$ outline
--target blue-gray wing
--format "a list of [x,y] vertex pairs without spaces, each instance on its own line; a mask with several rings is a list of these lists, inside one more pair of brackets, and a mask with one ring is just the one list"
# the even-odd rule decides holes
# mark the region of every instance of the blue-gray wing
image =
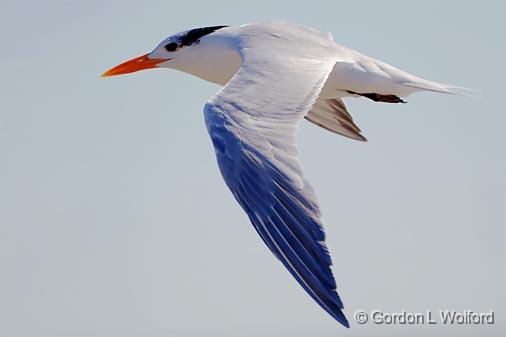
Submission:
[[[271,35],[269,29],[244,30],[238,48],[243,60],[241,68],[225,88],[208,102],[204,109],[207,127],[214,146],[219,166],[224,179],[238,202],[247,214],[254,227],[265,243],[312,298],[333,317],[345,326],[349,326],[342,311],[343,305],[336,291],[336,283],[331,270],[331,259],[324,241],[325,236],[318,204],[313,190],[303,176],[303,171],[297,156],[296,135],[298,125],[314,104],[336,60],[335,54],[328,51],[328,41],[307,32],[299,32],[291,28],[285,31],[276,26],[276,36]],[[308,40],[305,52],[296,53],[295,41]]]

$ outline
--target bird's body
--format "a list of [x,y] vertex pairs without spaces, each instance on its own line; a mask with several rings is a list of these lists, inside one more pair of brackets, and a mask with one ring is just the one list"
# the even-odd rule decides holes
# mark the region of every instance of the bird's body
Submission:
[[[331,34],[275,20],[234,27],[223,27],[195,42],[198,48],[180,50],[185,54],[178,58],[172,59],[165,66],[191,74],[207,81],[221,85],[226,85],[241,66],[242,60],[239,48],[241,41],[249,39],[259,39],[264,42],[263,51],[272,51],[268,44],[288,49],[292,53],[292,57],[302,57],[309,52],[314,60],[324,55],[335,62],[318,97],[315,107],[307,114],[306,119],[329,130],[357,140],[365,140],[340,98],[352,96],[358,97],[363,96],[379,101],[392,102],[403,102],[400,98],[417,91],[432,91],[446,93],[458,93],[460,88],[445,85],[419,78],[385,63],[338,44],[333,39]],[[162,46],[175,36],[161,42],[149,56],[155,58],[163,58],[165,53]]]
[[304,118],[333,132],[359,140],[365,140],[342,101],[342,97],[366,97],[374,101],[397,103],[412,92],[425,90],[446,93],[458,93],[458,88],[422,79],[335,43],[330,34],[280,21],[272,20],[235,27],[220,26],[200,28],[176,34],[164,40],[150,53],[115,67],[103,75],[109,76],[155,67],[165,67],[180,70],[211,82],[224,85],[223,89],[206,104],[204,110],[206,125],[212,140],[221,172],[227,185],[238,202],[248,215],[254,227],[264,242],[312,298],[333,317],[344,325],[348,323],[342,311],[343,305],[336,291],[336,284],[330,268],[331,259],[324,241],[325,237],[319,208],[314,191],[305,179],[297,156],[296,135],[299,123]]
[[[281,43],[285,43],[292,38],[293,48],[320,48],[334,55],[336,62],[318,98],[328,99],[353,95],[347,91],[386,94],[392,94],[405,97],[414,92],[424,90],[452,93],[451,87],[422,79],[382,62],[336,43],[330,33],[325,33],[275,20],[265,22],[236,27],[223,27],[199,42],[199,49],[195,51],[189,51],[181,61],[176,61],[171,67],[213,83],[224,85],[233,77],[241,65],[241,56],[236,45],[241,38],[247,38],[249,34],[266,39],[260,35],[270,35],[274,44],[278,39]],[[304,54],[299,50],[295,50],[294,57],[299,53]],[[156,51],[152,57],[158,57]],[[275,30],[275,35],[269,34]]]

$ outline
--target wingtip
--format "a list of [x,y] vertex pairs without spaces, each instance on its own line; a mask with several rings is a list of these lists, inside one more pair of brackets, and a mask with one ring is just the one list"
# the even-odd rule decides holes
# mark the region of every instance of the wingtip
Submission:
[[334,317],[338,322],[346,328],[350,329],[350,325],[347,319],[342,311],[340,311],[334,315]]
[[359,135],[360,138],[357,138],[356,140],[364,142],[368,142],[367,138],[360,134]]
[[334,310],[328,311],[327,312],[338,322],[342,325],[347,328],[350,328],[350,324],[345,315],[343,312],[343,306],[339,307],[341,308],[334,308]]

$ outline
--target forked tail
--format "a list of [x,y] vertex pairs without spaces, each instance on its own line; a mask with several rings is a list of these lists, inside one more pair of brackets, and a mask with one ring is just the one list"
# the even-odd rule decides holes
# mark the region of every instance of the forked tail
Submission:
[[441,93],[457,95],[469,97],[477,99],[483,100],[482,91],[468,88],[443,84],[427,80],[420,79],[419,81],[413,82],[403,83],[404,85],[420,90],[425,91],[429,91]]

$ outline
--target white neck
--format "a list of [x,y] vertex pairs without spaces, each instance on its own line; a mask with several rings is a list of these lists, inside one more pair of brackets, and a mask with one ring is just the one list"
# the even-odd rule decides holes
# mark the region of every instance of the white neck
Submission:
[[237,51],[231,39],[214,34],[210,36],[202,38],[198,44],[190,46],[181,51],[181,55],[176,56],[173,62],[169,62],[170,67],[190,74],[213,83],[224,85],[230,80],[240,67],[241,63],[241,57]]

